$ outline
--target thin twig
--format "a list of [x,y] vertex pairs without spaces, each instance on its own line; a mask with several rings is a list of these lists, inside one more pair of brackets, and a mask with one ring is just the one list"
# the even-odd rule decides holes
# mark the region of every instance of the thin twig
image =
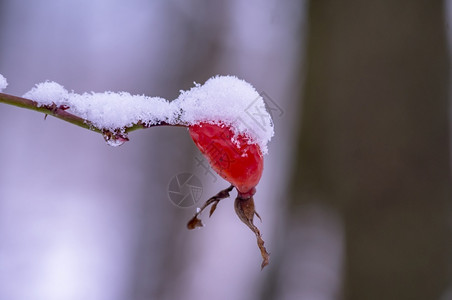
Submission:
[[[52,105],[40,105],[35,101],[28,99],[7,94],[0,93],[0,103],[3,103],[40,112],[45,114],[50,115],[62,120],[86,129],[105,135],[108,131],[97,128],[91,121],[82,118],[70,113],[66,111],[67,107]],[[125,134],[136,130],[141,129],[158,126],[182,126],[184,125],[170,124],[165,122],[161,122],[157,124],[152,124],[148,125],[141,122],[128,127],[122,128],[118,128],[115,132],[110,134],[116,135],[120,133]]]

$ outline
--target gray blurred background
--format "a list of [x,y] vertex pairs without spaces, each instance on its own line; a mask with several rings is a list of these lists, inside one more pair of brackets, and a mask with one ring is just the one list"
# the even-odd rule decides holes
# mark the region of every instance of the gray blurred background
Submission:
[[154,128],[131,133],[129,142],[118,148],[108,147],[100,135],[41,114],[0,104],[0,299],[69,299],[100,300],[139,299],[452,299],[452,277],[450,125],[449,28],[452,11],[449,1],[292,1],[146,1],[142,0],[50,1],[1,0],[0,5],[0,71],[8,80],[7,94],[22,95],[38,82],[53,80],[78,93],[111,90],[175,99],[181,91],[216,74],[235,75],[248,81],[280,108],[273,113],[276,134],[270,143],[263,176],[254,199],[264,223],[257,221],[272,257],[269,266],[260,272],[260,258],[254,235],[236,217],[231,200],[222,201],[210,220],[204,213],[205,228],[189,232],[185,226],[196,209],[176,207],[168,198],[169,181],[183,171],[197,175],[203,186],[202,202],[229,184],[208,172],[199,164],[200,155],[184,128]]

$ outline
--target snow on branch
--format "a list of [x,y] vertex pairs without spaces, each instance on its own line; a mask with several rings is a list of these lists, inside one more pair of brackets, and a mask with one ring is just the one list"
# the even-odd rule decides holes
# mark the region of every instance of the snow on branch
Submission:
[[[273,123],[262,98],[250,84],[233,76],[214,76],[203,85],[197,84],[188,91],[181,91],[179,97],[171,102],[159,97],[151,97],[143,95],[132,95],[126,92],[85,93],[81,94],[70,92],[57,83],[48,81],[43,83],[39,83],[28,92],[22,98],[6,94],[0,94],[0,102],[38,111],[51,115],[74,124],[103,134],[109,145],[119,145],[128,140],[127,133],[136,129],[162,125],[183,126],[190,126],[201,122],[222,123],[231,127],[237,134],[244,134],[248,136],[251,143],[258,143],[265,154],[267,151],[267,144],[274,134]],[[7,87],[7,80],[0,74],[0,92]]]

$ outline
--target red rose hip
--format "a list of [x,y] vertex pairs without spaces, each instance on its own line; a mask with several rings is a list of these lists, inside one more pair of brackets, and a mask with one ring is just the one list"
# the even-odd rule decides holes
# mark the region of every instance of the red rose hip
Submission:
[[254,188],[258,183],[262,175],[263,169],[263,156],[259,146],[256,144],[248,144],[249,139],[241,133],[235,137],[233,132],[230,127],[223,124],[200,123],[189,127],[190,134],[193,140],[202,153],[206,156],[213,169],[222,177],[236,187],[239,192],[244,195],[250,194],[251,197],[254,193]]
[[211,205],[210,216],[214,212],[218,203],[223,199],[227,198],[234,187],[238,190],[238,195],[234,203],[235,211],[242,222],[247,225],[256,236],[258,245],[263,259],[261,266],[263,269],[269,262],[269,255],[265,247],[259,229],[254,225],[253,220],[255,215],[260,218],[255,209],[253,196],[256,191],[255,187],[258,183],[262,175],[263,169],[263,156],[259,146],[254,143],[249,143],[249,139],[243,134],[235,136],[233,131],[229,127],[224,124],[212,124],[204,122],[199,124],[189,126],[189,131],[193,140],[202,153],[206,156],[212,168],[222,177],[231,183],[230,187],[209,198],[188,223],[187,228],[192,229],[203,226],[201,220],[197,217],[205,208]]

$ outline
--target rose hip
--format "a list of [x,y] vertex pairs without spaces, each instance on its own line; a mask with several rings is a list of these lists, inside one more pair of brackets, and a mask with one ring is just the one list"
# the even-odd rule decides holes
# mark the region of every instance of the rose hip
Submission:
[[241,221],[249,227],[256,236],[258,246],[260,250],[263,260],[261,266],[263,269],[269,262],[269,255],[264,245],[259,229],[254,225],[253,221],[255,214],[260,220],[260,217],[255,210],[253,195],[257,192],[255,187],[258,183],[262,175],[263,169],[263,156],[259,146],[253,143],[249,143],[249,139],[245,135],[241,134],[235,136],[230,127],[224,124],[214,124],[202,122],[198,124],[189,126],[189,131],[192,138],[196,145],[207,158],[212,168],[222,177],[231,183],[231,186],[207,200],[187,225],[188,229],[204,226],[198,216],[207,206],[211,205],[209,217],[214,212],[220,200],[227,198],[234,187],[238,190],[238,195],[234,204],[235,210]]
[[235,137],[231,129],[227,126],[223,124],[217,124],[201,123],[196,125],[190,126],[189,131],[193,140],[202,153],[206,156],[213,169],[222,177],[236,187],[239,192],[243,194],[254,194],[254,188],[258,183],[262,175],[263,169],[263,156],[258,144],[248,144],[249,139],[242,134]]

